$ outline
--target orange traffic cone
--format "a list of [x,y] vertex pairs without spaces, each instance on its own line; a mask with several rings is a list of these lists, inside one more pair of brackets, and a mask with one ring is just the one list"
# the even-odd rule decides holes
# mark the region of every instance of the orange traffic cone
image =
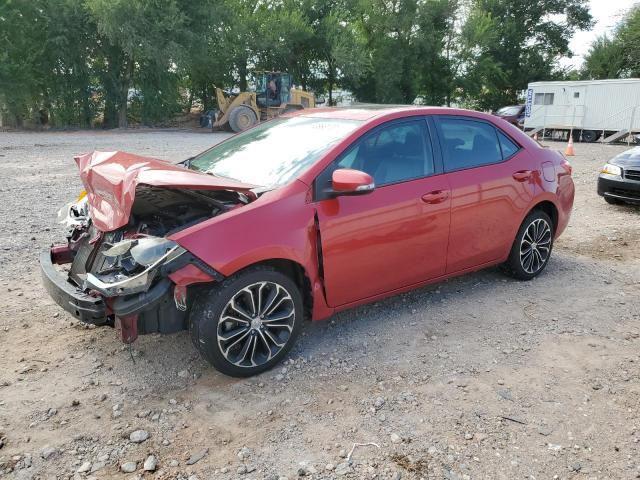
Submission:
[[567,146],[565,150],[565,156],[575,156],[573,145],[573,140],[572,131],[569,135],[569,138]]

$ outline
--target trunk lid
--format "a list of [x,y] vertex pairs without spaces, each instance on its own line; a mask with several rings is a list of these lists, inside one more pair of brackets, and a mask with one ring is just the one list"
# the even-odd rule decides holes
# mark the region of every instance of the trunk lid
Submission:
[[118,151],[110,152],[96,151],[74,157],[80,171],[80,176],[87,193],[91,217],[96,227],[102,231],[112,231],[127,224],[135,198],[136,188],[141,184],[158,187],[198,190],[224,190],[252,194],[248,193],[255,186],[190,170],[180,165],[175,165],[162,160]]

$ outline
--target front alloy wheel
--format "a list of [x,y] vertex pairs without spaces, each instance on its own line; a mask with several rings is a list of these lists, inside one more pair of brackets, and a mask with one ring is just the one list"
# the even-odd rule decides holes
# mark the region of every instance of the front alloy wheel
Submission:
[[295,321],[295,306],[290,293],[279,283],[263,281],[248,286],[242,289],[231,298],[223,310],[218,320],[217,335],[218,346],[226,360],[238,367],[257,367],[271,360],[285,347],[291,335]]
[[285,356],[292,346],[301,328],[303,311],[301,294],[297,285],[290,277],[268,266],[257,266],[240,272],[197,294],[190,315],[190,330],[193,343],[200,352],[216,369],[230,376],[243,377],[254,375],[271,368]]
[[525,219],[521,225],[512,246],[508,260],[502,265],[504,272],[515,278],[523,280],[529,280],[540,274],[546,266],[550,257],[553,245],[553,234],[554,230],[553,223],[549,216],[543,210],[533,210]]

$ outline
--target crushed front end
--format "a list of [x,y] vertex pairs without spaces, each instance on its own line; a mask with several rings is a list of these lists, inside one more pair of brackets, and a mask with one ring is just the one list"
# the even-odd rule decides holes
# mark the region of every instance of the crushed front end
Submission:
[[117,328],[124,342],[131,343],[142,333],[169,333],[186,329],[189,306],[189,289],[194,284],[222,280],[221,274],[170,239],[171,235],[231,210],[242,207],[256,198],[251,190],[253,186],[191,170],[187,166],[122,152],[95,152],[75,157],[85,189],[76,201],[59,211],[59,221],[70,228],[66,243],[54,246],[42,254],[40,260],[44,286],[57,303],[81,321],[97,325],[109,325]]
[[[116,327],[125,343],[133,342],[139,334],[154,333],[172,333],[187,328],[188,288],[191,284],[219,280],[223,277],[206,264],[166,237],[174,232],[215,215],[227,207],[224,201],[202,194],[139,185],[129,221],[126,225],[113,231],[103,232],[95,227],[89,214],[90,207],[86,196],[61,211],[61,221],[69,226],[70,230],[66,244],[55,245],[41,255],[40,262],[44,286],[53,299],[66,310],[83,322]],[[193,195],[201,195],[205,197],[194,199]]]

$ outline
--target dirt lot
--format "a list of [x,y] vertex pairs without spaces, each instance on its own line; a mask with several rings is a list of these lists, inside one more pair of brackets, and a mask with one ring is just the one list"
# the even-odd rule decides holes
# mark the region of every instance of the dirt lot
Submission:
[[[558,242],[546,273],[530,283],[513,282],[493,268],[341,314],[328,321],[309,325],[286,363],[257,378],[238,380],[221,376],[196,355],[187,334],[141,337],[129,353],[110,328],[90,329],[76,322],[49,299],[39,284],[38,251],[64,238],[64,229],[55,223],[55,211],[81,189],[72,155],[94,149],[118,149],[175,160],[188,156],[223,138],[219,135],[174,131],[121,133],[0,133],[0,432],[0,478],[40,478],[273,479],[283,478],[448,478],[639,478],[640,470],[640,208],[607,205],[595,192],[595,179],[602,162],[626,148],[577,144],[573,162],[578,195],[570,227]],[[143,472],[143,464],[153,454],[157,463],[155,473]],[[138,444],[130,440],[131,432],[143,429],[149,437]],[[358,447],[346,458],[355,442],[378,444]]]

